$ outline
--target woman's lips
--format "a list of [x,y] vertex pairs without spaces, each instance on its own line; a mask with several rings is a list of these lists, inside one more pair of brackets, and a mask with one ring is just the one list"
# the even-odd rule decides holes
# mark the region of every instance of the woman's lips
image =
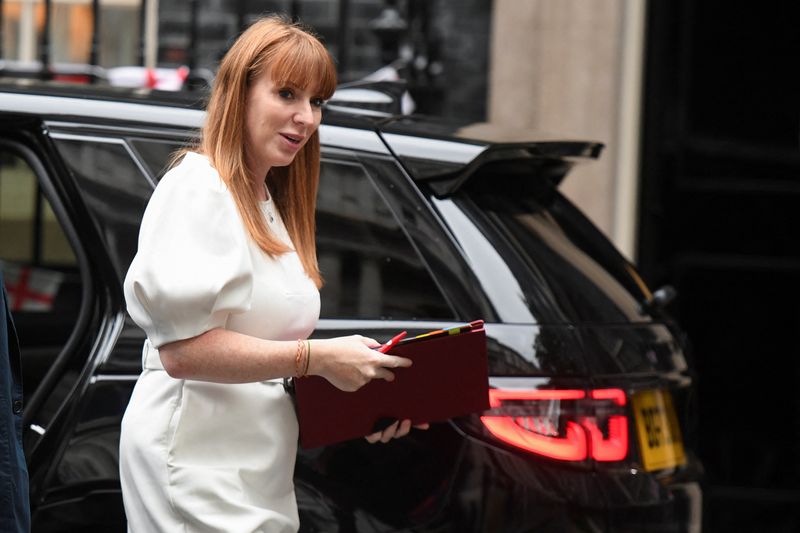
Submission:
[[302,143],[304,137],[300,135],[295,135],[280,133],[281,136],[289,142],[291,146],[299,147]]

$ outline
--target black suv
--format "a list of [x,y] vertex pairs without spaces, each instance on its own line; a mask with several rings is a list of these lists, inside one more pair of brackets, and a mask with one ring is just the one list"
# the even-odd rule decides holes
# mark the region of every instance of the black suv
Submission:
[[[315,337],[362,333],[380,340],[406,329],[411,335],[480,318],[487,322],[491,410],[439,424],[383,446],[360,440],[299,452],[295,478],[303,531],[501,532],[506,531],[698,531],[700,522],[699,465],[691,450],[692,381],[680,332],[663,312],[661,291],[653,297],[632,266],[556,188],[575,163],[599,157],[602,146],[591,142],[538,141],[498,142],[436,120],[397,114],[392,91],[382,86],[343,89],[328,103],[321,129],[323,156],[318,212],[318,256],[324,279],[321,319]],[[125,531],[117,467],[120,419],[140,370],[143,333],[126,314],[121,283],[136,249],[138,228],[146,204],[173,151],[194,139],[205,114],[186,96],[61,87],[12,81],[0,83],[0,257],[23,351],[26,404],[24,418],[35,532]],[[458,361],[453,359],[453,379],[458,379]]]

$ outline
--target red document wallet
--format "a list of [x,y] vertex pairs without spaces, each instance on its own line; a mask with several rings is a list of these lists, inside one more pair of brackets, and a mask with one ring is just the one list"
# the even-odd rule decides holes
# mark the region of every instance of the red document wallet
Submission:
[[485,331],[481,322],[479,326],[460,334],[406,339],[390,349],[389,354],[406,357],[413,360],[412,367],[392,369],[396,378],[392,383],[381,379],[373,380],[355,392],[346,392],[338,389],[321,376],[311,376],[294,380],[300,429],[300,445],[304,448],[312,448],[361,437],[374,433],[376,424],[385,419],[409,419],[415,424],[439,421],[489,409],[488,388],[488,366]]

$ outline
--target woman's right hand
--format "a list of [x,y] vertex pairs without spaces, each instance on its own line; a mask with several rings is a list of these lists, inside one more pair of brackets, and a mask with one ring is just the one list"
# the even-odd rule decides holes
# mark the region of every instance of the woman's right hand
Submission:
[[311,358],[309,362],[309,373],[324,377],[339,389],[350,392],[357,390],[373,379],[384,379],[388,381],[394,381],[394,374],[390,369],[411,366],[412,361],[407,358],[380,353],[375,349],[381,344],[373,339],[357,335],[328,339],[311,339]]

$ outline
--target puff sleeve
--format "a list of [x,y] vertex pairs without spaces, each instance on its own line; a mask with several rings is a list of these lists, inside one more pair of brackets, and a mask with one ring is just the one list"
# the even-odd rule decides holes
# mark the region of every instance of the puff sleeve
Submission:
[[248,237],[232,197],[214,169],[203,156],[189,152],[180,164],[168,172],[157,186],[146,208],[139,234],[138,249],[124,281],[124,292],[128,311],[133,320],[145,331],[151,344],[157,348],[167,343],[193,337],[218,327],[224,327],[229,315],[249,311],[252,291],[252,264],[248,249]]

